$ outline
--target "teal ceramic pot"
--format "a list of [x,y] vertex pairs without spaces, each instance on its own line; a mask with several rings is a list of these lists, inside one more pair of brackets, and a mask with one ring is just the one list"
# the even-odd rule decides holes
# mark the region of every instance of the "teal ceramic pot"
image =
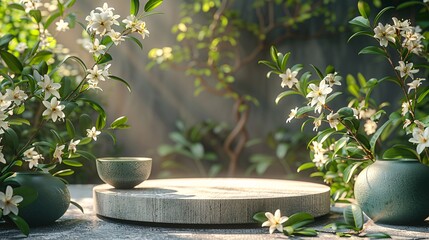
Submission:
[[116,188],[121,189],[131,189],[146,180],[150,176],[152,164],[152,159],[143,157],[107,157],[105,158],[97,158],[96,165],[98,174],[102,181]]
[[354,188],[356,200],[366,215],[376,222],[381,223],[397,225],[410,225],[422,223],[429,215],[429,167],[420,163],[416,160],[378,160],[374,163],[363,170],[357,177]]
[[59,218],[64,215],[70,204],[70,194],[68,189],[64,182],[48,173],[40,172],[18,172],[10,179],[17,182],[22,186],[30,187],[37,191],[38,195],[36,200],[28,205],[19,209],[19,215],[31,226],[39,226],[48,225],[55,222]]

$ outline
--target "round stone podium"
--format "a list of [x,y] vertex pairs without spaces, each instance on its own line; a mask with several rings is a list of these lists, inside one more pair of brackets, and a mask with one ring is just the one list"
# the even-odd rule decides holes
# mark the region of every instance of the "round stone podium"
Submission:
[[268,179],[234,178],[184,178],[178,179],[147,180],[133,189],[116,189],[107,184],[95,186],[93,190],[94,208],[96,214],[110,218],[135,221],[157,223],[184,224],[245,224],[256,223],[252,218],[255,213],[268,211],[273,212],[277,209],[281,209],[282,215],[289,216],[298,212],[306,212],[318,217],[329,213],[330,209],[329,187],[319,184],[296,181]]

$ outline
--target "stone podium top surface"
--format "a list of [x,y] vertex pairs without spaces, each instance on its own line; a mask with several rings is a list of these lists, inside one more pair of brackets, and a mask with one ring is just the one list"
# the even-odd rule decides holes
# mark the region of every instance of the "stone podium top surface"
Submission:
[[[167,225],[145,225],[140,223],[119,221],[98,217],[94,214],[93,209],[92,189],[95,185],[70,185],[69,187],[73,200],[83,206],[85,213],[83,214],[76,208],[71,206],[64,216],[51,226],[32,228],[29,239],[158,239],[156,240],[171,239],[175,240],[184,239],[234,239],[238,240],[255,239],[283,239],[285,238],[280,232],[269,236],[267,228],[253,227],[244,227],[236,226],[228,228],[195,228],[191,226]],[[367,227],[366,232],[383,232],[388,233],[395,239],[429,239],[429,219],[422,226],[395,226],[371,224]],[[334,212],[327,216],[317,219],[312,227],[323,232],[319,234],[318,239],[332,239],[336,237],[326,229],[322,228],[327,224],[339,220],[341,216]],[[3,224],[0,224],[0,239],[14,239],[25,238],[19,231]]]
[[149,180],[144,182],[132,189],[116,189],[106,184],[94,187],[98,192],[102,192],[110,195],[121,194],[132,195],[137,197],[146,198],[153,198],[155,194],[157,198],[210,199],[246,199],[276,198],[283,197],[306,196],[329,192],[329,187],[319,184],[304,182],[270,179],[229,178],[185,178],[183,179],[169,179]]

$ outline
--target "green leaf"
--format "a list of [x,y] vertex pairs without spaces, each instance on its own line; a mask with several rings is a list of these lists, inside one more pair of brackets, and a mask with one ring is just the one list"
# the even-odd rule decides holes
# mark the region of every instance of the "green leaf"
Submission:
[[277,64],[278,67],[280,64],[278,60],[278,51],[273,45],[270,49],[270,55],[273,62]]
[[314,110],[314,107],[309,106],[305,106],[303,107],[302,107],[298,109],[295,118],[296,116],[296,118],[301,116],[306,113]]
[[74,167],[82,167],[83,165],[83,164],[75,160],[68,160],[66,159],[61,162],[64,163],[66,165]]
[[140,49],[143,49],[143,46],[140,40],[135,37],[131,36],[128,36],[126,37],[130,39],[140,47]]
[[149,12],[153,10],[159,6],[164,1],[160,0],[150,0],[145,4],[144,9],[145,12]]
[[97,59],[97,64],[103,64],[108,62],[112,60],[113,59],[111,55],[108,53],[106,53],[104,54]]
[[357,205],[351,204],[353,205],[350,205],[345,208],[343,213],[345,222],[350,225],[355,227],[356,230],[362,230],[364,222],[363,212],[362,212],[361,208]]
[[77,150],[76,153],[80,155],[86,159],[92,161],[96,161],[96,157],[92,154],[89,152],[81,150]]
[[9,68],[13,73],[21,73],[23,69],[23,66],[21,62],[12,54],[6,51],[0,50],[0,56]]
[[427,89],[424,93],[420,94],[420,95],[417,100],[417,103],[420,103],[423,99],[427,98],[426,97],[429,93],[429,89]]
[[283,57],[283,58],[281,62],[281,66],[280,66],[282,71],[285,71],[286,69],[287,62],[289,58],[290,54],[290,52],[286,53]]
[[114,80],[119,81],[126,85],[127,88],[130,93],[131,91],[131,87],[128,83],[128,82],[121,78],[116,76],[110,75],[109,74],[109,78]]
[[364,163],[362,162],[353,162],[352,164],[348,165],[346,169],[344,171],[343,180],[346,184],[347,183],[351,180],[353,176],[355,176],[354,172],[355,172],[358,167],[362,164]]
[[28,237],[30,230],[29,226],[24,219],[19,216],[16,215],[11,213],[12,214],[7,215],[9,219],[13,222],[24,235]]
[[315,166],[314,162],[309,162],[302,164],[299,168],[298,166],[297,172],[299,172],[312,168],[316,167]]
[[84,211],[83,207],[76,202],[72,201],[70,201],[70,204],[74,205],[76,207],[83,213],[84,213]]
[[334,98],[342,94],[342,92],[336,92],[332,94],[328,97],[327,96],[326,103],[328,103],[333,100],[336,99]]
[[11,128],[10,128],[3,130],[5,131],[5,135],[4,136],[5,140],[2,142],[5,143],[5,142],[10,146],[9,144],[12,143],[13,148],[16,149],[18,148],[19,144],[19,140],[18,136],[15,131]]
[[104,128],[106,124],[107,118],[105,111],[102,106],[93,100],[91,99],[85,98],[81,98],[79,99],[89,104],[94,110],[98,112],[99,115],[96,122],[96,128],[98,129],[102,129]]
[[379,47],[373,46],[368,46],[364,48],[357,54],[361,55],[359,54],[371,54],[380,55],[384,57],[388,58],[385,51]]
[[65,170],[61,170],[51,175],[56,176],[69,176],[75,173],[74,172],[74,171],[70,169],[63,169]]
[[287,96],[292,95],[299,95],[300,93],[296,91],[290,90],[286,91],[285,91],[281,93],[276,97],[275,102],[277,105],[281,99]]
[[73,139],[75,136],[75,128],[72,122],[67,118],[66,121],[66,129],[69,136],[69,137]]
[[376,16],[374,19],[374,26],[377,25],[378,21],[383,14],[387,11],[391,9],[395,9],[394,8],[393,6],[388,6],[390,7],[387,7],[381,10],[380,11]]
[[128,119],[126,116],[122,116],[118,118],[111,123],[110,127],[111,129],[115,129],[127,123]]
[[8,123],[11,125],[20,125],[24,124],[29,126],[31,125],[29,121],[27,119],[19,118],[15,118],[13,119],[8,119]]
[[63,139],[58,132],[53,129],[50,130],[51,132],[55,137],[57,142],[61,144],[62,143],[64,143],[64,140]]
[[[44,50],[37,52],[31,59],[30,64],[35,64],[39,63],[43,61],[47,61],[52,57],[53,53],[51,51]],[[42,74],[41,71],[40,73]]]
[[368,4],[364,1],[358,1],[358,8],[359,12],[363,18],[368,19],[370,14],[370,8]]
[[318,76],[319,76],[320,80],[323,80],[324,76],[322,73],[315,65],[311,64],[309,65],[314,69]]
[[311,236],[317,236],[318,234],[316,230],[308,228],[304,228],[306,229],[298,230],[294,231],[294,235]]
[[285,143],[281,143],[277,146],[276,150],[276,154],[277,158],[282,159],[284,159],[288,151],[289,147],[289,145]]
[[393,120],[391,119],[389,119],[376,131],[370,140],[371,153],[375,151],[376,143],[378,139],[384,130]]
[[199,160],[203,158],[204,154],[204,148],[202,144],[200,143],[195,143],[190,146],[190,149],[192,153],[195,157],[195,158],[199,159]]
[[15,3],[11,3],[13,4],[9,4],[8,7],[12,9],[20,10],[21,11],[25,11],[25,9],[21,4]]
[[37,23],[41,23],[40,22],[42,18],[40,10],[36,10],[38,9],[34,10],[30,10],[29,14],[32,16]]
[[269,219],[265,216],[265,212],[259,212],[253,215],[253,219],[257,221],[258,222],[262,223],[268,220]]
[[305,212],[298,212],[300,213],[296,213],[290,216],[286,222],[285,221],[284,226],[291,226],[295,228],[298,228],[303,226],[314,221],[314,217],[310,214]]
[[361,16],[358,16],[353,19],[349,21],[350,24],[366,28],[370,28],[370,25],[369,20]]
[[14,37],[15,36],[11,34],[8,34],[4,35],[4,36],[0,38],[0,48],[6,47],[4,48],[6,48],[9,43]]
[[359,31],[357,32],[356,32],[352,35],[351,35],[347,41],[347,42],[351,42],[349,41],[357,36],[361,36],[364,35],[366,36],[373,37],[373,33],[372,33],[368,31]]
[[399,145],[394,145],[394,146],[386,150],[383,154],[383,159],[419,159],[419,156],[415,150],[409,148],[411,147],[405,145],[401,145],[397,144]]
[[393,238],[388,234],[380,232],[376,232],[378,233],[366,233],[362,235],[359,236],[362,237],[373,239],[378,239],[389,238]]
[[130,14],[136,16],[138,15],[139,9],[139,0],[131,0],[130,5]]

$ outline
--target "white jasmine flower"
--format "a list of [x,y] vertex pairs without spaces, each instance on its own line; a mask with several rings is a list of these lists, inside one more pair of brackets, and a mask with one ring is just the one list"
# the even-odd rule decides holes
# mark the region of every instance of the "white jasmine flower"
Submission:
[[146,27],[146,23],[144,21],[140,21],[139,23],[138,32],[142,37],[142,39],[145,39],[145,37],[149,37],[150,32],[148,30]]
[[364,119],[371,118],[376,112],[376,110],[371,108],[369,108],[365,110],[360,110],[359,113],[359,119]]
[[399,20],[395,17],[392,18],[392,19],[394,23],[393,25],[396,29],[402,33],[402,32],[406,32],[414,30],[413,29],[413,28],[410,24],[410,20],[405,20],[401,21]]
[[87,137],[91,138],[95,141],[97,141],[97,136],[102,132],[98,131],[97,130],[95,127],[93,127],[90,129],[85,130],[87,131]]
[[101,55],[105,53],[106,46],[101,44],[100,43],[98,39],[95,39],[93,43],[91,42],[89,46],[88,45],[89,53],[92,53],[95,57],[99,57]]
[[337,126],[339,123],[339,117],[338,113],[332,113],[331,111],[331,113],[327,115],[327,119],[329,124],[331,128],[335,128],[337,131]]
[[136,15],[128,15],[130,16],[126,16],[128,17],[122,21],[125,25],[126,24],[125,28],[128,29],[129,29],[133,32],[137,32],[138,31],[137,27],[139,24],[138,25],[139,20],[134,16]]
[[38,82],[37,84],[41,87],[43,92],[45,92],[44,100],[46,100],[52,95],[58,98],[60,98],[60,95],[58,91],[61,87],[61,84],[59,83],[55,83],[50,79],[49,75],[45,74],[42,78],[42,81]]
[[420,83],[426,79],[423,78],[418,78],[412,81],[412,82],[407,84],[409,87],[408,94],[409,94],[411,90],[415,89],[417,92],[417,87],[418,87],[422,84]]
[[91,69],[89,69],[87,70],[88,74],[86,78],[89,80],[87,81],[94,82],[104,81],[106,80],[102,69],[99,69],[98,65],[93,65],[95,66]]
[[61,145],[59,146],[57,145],[53,154],[53,158],[56,159],[58,159],[59,163],[63,162],[62,161],[62,156],[64,153],[63,151],[65,147],[65,145]]
[[402,110],[401,115],[404,116],[410,111],[411,107],[410,105],[411,99],[410,102],[406,101],[402,103]]
[[387,47],[389,41],[393,43],[395,43],[396,32],[394,27],[389,24],[386,24],[384,27],[380,22],[377,27],[374,30],[374,34],[375,32],[374,38],[379,39],[380,45],[381,46]]
[[377,127],[377,123],[376,122],[369,119],[367,119],[364,125],[364,130],[367,135],[371,135],[376,132]]
[[277,209],[274,214],[274,216],[272,213],[268,212],[265,213],[265,216],[269,219],[263,223],[262,226],[263,227],[269,227],[269,233],[272,234],[276,229],[280,232],[283,233],[283,226],[282,224],[288,220],[288,217],[284,216],[281,216],[281,214],[280,209]]
[[9,128],[9,124],[6,120],[8,116],[7,114],[6,116],[6,113],[1,111],[0,114],[0,134],[3,134],[5,130]]
[[313,157],[314,157],[312,161],[314,162],[317,168],[319,168],[323,167],[326,162],[328,161],[328,156],[326,155],[321,152],[316,152]]
[[95,12],[94,10],[90,12],[90,15],[86,17],[86,21],[88,21],[87,29],[88,29],[93,32],[102,36],[111,31],[112,31],[112,26],[115,25],[119,25],[119,22],[117,20],[120,16],[113,13],[114,8],[109,7],[107,3],[104,3],[102,9],[101,7],[97,7]]
[[298,80],[296,77],[298,73],[298,71],[290,71],[292,70],[288,68],[285,72],[285,73],[279,75],[280,78],[282,79],[281,86],[283,88],[286,86],[288,86],[288,88],[292,88],[297,82],[298,84]]
[[44,5],[41,2],[40,4],[40,0],[20,0],[20,3],[24,5],[25,11],[27,13],[28,13],[32,10],[36,10],[40,7]]
[[125,39],[123,35],[122,36],[121,32],[117,32],[112,29],[108,34],[112,40],[113,42],[116,46],[120,44],[121,42],[125,41]]
[[127,16],[127,18],[122,21],[125,25],[126,23],[126,29],[130,29],[133,32],[139,32],[144,40],[146,36],[149,36],[149,32],[146,27],[146,23],[145,22],[140,20],[133,15],[129,15],[131,16]]
[[408,76],[410,76],[413,80],[414,76],[412,75],[420,71],[418,70],[420,69],[413,69],[413,63],[404,63],[404,61],[399,61],[399,66],[398,66],[394,68],[400,72],[401,79],[402,78]]
[[21,196],[17,195],[13,196],[13,189],[11,186],[7,186],[6,189],[5,193],[1,192],[0,193],[0,209],[3,209],[3,216],[5,216],[11,213],[15,214],[13,215],[18,215],[18,205],[23,199]]
[[323,143],[315,141],[312,141],[313,149],[314,152],[317,153],[325,153],[326,151],[327,150],[323,148]]
[[68,147],[69,155],[69,157],[77,151],[77,146],[80,142],[80,140],[78,140],[74,141],[72,138],[71,140]]
[[331,73],[327,74],[323,80],[327,82],[325,83],[328,83],[330,87],[333,87],[335,85],[341,86],[341,82],[340,82],[342,78],[341,76],[337,76],[337,72],[334,73]]
[[60,105],[60,103],[62,102],[58,101],[56,97],[53,97],[50,102],[48,101],[44,101],[42,102],[46,109],[42,114],[42,116],[47,116],[47,117],[52,119],[54,123],[55,121],[56,123],[57,118],[62,119],[66,116],[65,115],[62,110],[65,108],[65,105]]
[[412,123],[410,119],[405,119],[403,127],[404,130],[406,128]]
[[55,23],[57,27],[56,26],[56,31],[63,32],[67,31],[68,29],[69,31],[69,23],[64,21],[65,20],[61,19],[59,21]]
[[293,108],[295,109],[291,109],[291,111],[289,115],[289,117],[286,121],[286,123],[290,122],[296,115],[297,113],[298,107]]
[[4,95],[0,93],[0,109],[1,111],[5,111],[12,103],[12,101],[6,99],[9,97],[5,94],[6,95]]
[[418,55],[419,54],[422,52],[424,46],[422,45],[421,40],[425,38],[417,31],[421,28],[416,28],[418,27],[414,28],[414,31],[409,31],[402,34],[402,35],[404,38],[402,44],[402,46],[406,48],[411,52]]
[[323,120],[319,118],[315,118],[313,122],[314,126],[313,131],[317,131],[320,126],[321,126],[322,121]]
[[26,49],[28,48],[27,44],[24,42],[20,42],[20,44],[19,42],[15,48],[15,50],[19,52],[19,53],[23,53],[25,50]]
[[21,105],[21,102],[27,99],[28,97],[26,93],[22,90],[21,91],[19,86],[16,86],[14,90],[8,89],[6,89],[6,91],[5,96],[6,94],[5,100],[14,102],[17,106]]
[[[3,146],[0,146],[0,163],[6,164],[6,159],[5,161],[4,155],[2,151],[3,150]],[[0,140],[1,142],[1,138]]]
[[326,81],[321,81],[318,86],[312,83],[309,86],[310,90],[311,89],[310,93],[308,93],[306,97],[311,99],[310,106],[316,106],[315,112],[319,112],[320,113],[322,109],[322,107],[325,103],[327,95],[332,92],[332,88],[327,85]]
[[409,142],[417,144],[417,149],[416,149],[418,154],[422,153],[425,148],[428,147],[429,147],[429,128],[425,128],[423,132],[419,127],[418,129],[417,127],[413,129],[412,138],[409,139]]
[[33,169],[31,168],[36,167],[39,165],[39,162],[38,162],[40,158],[36,158],[38,157],[34,158],[32,158],[24,161],[28,162],[29,166],[29,169]]

